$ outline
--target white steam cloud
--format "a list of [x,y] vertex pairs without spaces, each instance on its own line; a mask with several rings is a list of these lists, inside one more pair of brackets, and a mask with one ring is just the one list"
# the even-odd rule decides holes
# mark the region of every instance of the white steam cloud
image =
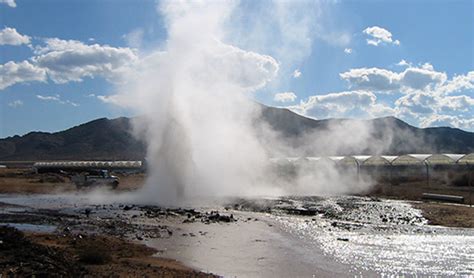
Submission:
[[[147,143],[148,178],[144,189],[137,193],[142,201],[164,204],[174,204],[201,196],[227,196],[268,195],[305,192],[318,193],[324,185],[331,192],[347,191],[347,187],[341,186],[336,191],[326,186],[329,181],[335,182],[338,175],[330,171],[315,176],[305,173],[290,181],[280,177],[271,164],[271,157],[278,154],[285,155],[299,152],[269,127],[260,123],[261,106],[251,100],[250,94],[265,86],[277,76],[280,66],[278,61],[270,56],[242,49],[225,42],[229,28],[227,24],[238,2],[231,1],[207,2],[164,1],[159,6],[159,12],[164,16],[168,34],[165,47],[150,54],[136,63],[137,67],[123,76],[119,93],[108,98],[111,102],[134,110],[141,115],[135,122],[135,134]],[[269,153],[269,143],[277,152]]]

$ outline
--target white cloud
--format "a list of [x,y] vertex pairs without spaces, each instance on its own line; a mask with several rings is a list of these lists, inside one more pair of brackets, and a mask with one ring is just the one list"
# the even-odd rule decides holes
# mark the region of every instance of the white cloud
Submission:
[[474,108],[474,100],[472,97],[464,95],[459,95],[457,96],[441,96],[440,99],[439,103],[440,109],[446,112],[446,111],[455,112],[466,112]]
[[341,73],[340,77],[348,82],[351,89],[361,90],[380,91],[391,91],[395,90],[400,89],[399,74],[393,72],[388,70],[377,68],[358,68],[354,69],[351,69],[347,72]]
[[474,129],[474,118],[462,118],[457,116],[449,115],[440,115],[434,114],[421,120],[420,125],[423,127],[433,127],[448,126],[465,129],[472,130]]
[[330,118],[334,117],[338,118],[343,117],[375,117],[388,115],[392,115],[395,111],[393,109],[377,102],[377,97],[373,93],[366,91],[344,91],[346,92],[341,92],[310,96],[306,101],[301,101],[299,105],[290,106],[287,107],[300,114],[315,118]]
[[67,104],[72,106],[77,107],[80,105],[69,100],[62,100],[58,94],[57,94],[53,96],[50,96],[36,95],[37,98],[43,101],[49,101],[56,102],[62,104]]
[[28,36],[19,34],[15,28],[5,27],[4,29],[0,30],[0,45],[14,45],[29,44],[30,42],[30,37]]
[[410,67],[400,74],[400,81],[401,85],[407,88],[418,90],[421,90],[429,87],[432,89],[436,88],[444,83],[447,79],[446,73],[440,72],[435,71],[430,64],[425,64],[422,68]]
[[392,33],[385,29],[377,26],[373,26],[365,29],[363,32],[364,33],[370,37],[370,38],[367,39],[367,44],[375,46],[377,46],[382,43],[398,45],[400,44],[400,40],[393,40],[392,37]]
[[[212,51],[210,49],[203,54],[208,64],[214,68],[215,80],[227,80],[226,84],[235,84],[240,86],[242,90],[254,91],[264,86],[276,76],[279,70],[279,63],[271,56],[259,54],[254,52],[244,50],[237,47],[225,44],[221,42],[217,41],[217,43]],[[231,65],[239,65],[235,68],[230,66]]]
[[[48,76],[53,82],[61,84],[73,81],[80,82],[86,77],[95,78],[93,77],[100,76],[112,81],[118,80],[119,76],[128,72],[138,59],[135,50],[129,48],[115,47],[96,44],[88,45],[79,41],[71,40],[63,40],[56,38],[50,38],[45,40],[46,44],[43,46],[36,46],[33,50],[36,55],[29,60],[18,63],[14,62],[9,62],[0,66],[0,90],[17,83],[32,81],[46,81]],[[11,39],[17,35],[12,35],[12,31],[7,28],[2,31],[6,34],[3,38],[3,43],[20,43],[20,39]],[[23,43],[29,42],[29,37],[23,38]]]
[[[1,75],[0,90],[16,83],[32,80],[46,81],[47,76],[54,82],[60,84],[73,81],[80,82],[86,77],[93,78],[97,76],[103,77],[110,81],[119,82],[124,75],[130,75],[139,74],[147,64],[155,62],[154,58],[147,59],[154,55],[159,58],[159,53],[155,53],[140,60],[135,50],[130,48],[114,47],[96,44],[88,45],[82,42],[73,40],[63,40],[56,38],[50,38],[45,40],[46,45],[34,47],[35,56],[30,61],[26,61],[19,64],[12,62],[5,64],[0,70]],[[279,63],[272,57],[241,49],[212,39],[214,45],[212,50],[204,48],[203,57],[208,65],[215,69],[215,79],[230,81],[225,83],[239,84],[243,90],[254,91],[260,88],[275,77],[279,69]],[[26,68],[31,71],[35,70],[36,76],[27,78],[22,76],[15,77],[15,66],[23,66],[16,71]],[[228,63],[240,65],[238,68],[228,68]],[[208,76],[203,78],[212,78]]]
[[17,63],[12,61],[5,64],[0,65],[0,90],[2,90],[17,83],[27,82],[32,81],[46,81],[46,74],[45,70],[34,65],[27,61]]
[[9,103],[8,102],[8,106],[12,107],[13,108],[17,108],[21,106],[23,106],[24,102],[23,104],[23,101],[19,100],[15,100],[13,101]]
[[378,92],[391,92],[398,91],[407,93],[413,90],[433,90],[441,87],[446,82],[447,78],[446,73],[435,71],[430,64],[426,64],[421,67],[409,67],[402,72],[399,73],[384,69],[376,68],[356,68],[340,74],[340,77],[348,82],[350,88],[358,90],[368,90]]
[[436,112],[436,106],[438,101],[434,95],[430,93],[422,92],[416,92],[405,95],[398,99],[395,103],[397,107],[401,113],[406,113],[410,114],[415,117],[419,117],[420,114],[430,114]]
[[411,63],[406,61],[407,60],[402,59],[399,63],[395,64],[398,66],[406,67],[410,66],[411,68],[412,64]]
[[15,0],[0,0],[0,4],[5,4],[12,8],[15,8],[17,6]]
[[123,103],[126,101],[120,98],[122,98],[121,95],[112,95],[108,96],[104,95],[96,95],[97,99],[98,99],[104,103],[118,105],[118,106],[123,105]]
[[474,88],[474,71],[471,71],[467,73],[468,74],[454,76],[451,80],[447,81],[440,89],[441,93],[449,94],[454,92],[458,92],[464,90],[473,90]]
[[462,128],[467,128],[472,129],[472,116],[474,113],[474,99],[468,95],[449,96],[441,94],[437,94],[430,92],[415,91],[399,98],[395,103],[398,116],[404,118],[412,118],[419,122],[421,126],[447,125]]
[[89,77],[102,76],[109,79],[113,79],[118,74],[126,70],[127,67],[134,63],[138,59],[136,54],[131,48],[117,48],[106,45],[101,45],[95,44],[91,45],[87,45],[81,42],[72,40],[61,40],[56,38],[46,39],[46,46],[42,47],[37,47],[34,52],[39,55],[31,59],[40,67],[46,69],[49,77],[56,83],[66,83],[72,81],[81,81],[85,77]]
[[292,74],[293,78],[299,78],[301,75],[302,74],[300,70],[299,69],[295,69],[293,73]]
[[352,52],[352,49],[350,48],[345,48],[344,51],[344,53],[349,54],[353,53]]
[[281,92],[283,93],[279,93],[275,94],[274,99],[274,101],[281,102],[294,102],[297,97],[295,93],[291,92]]

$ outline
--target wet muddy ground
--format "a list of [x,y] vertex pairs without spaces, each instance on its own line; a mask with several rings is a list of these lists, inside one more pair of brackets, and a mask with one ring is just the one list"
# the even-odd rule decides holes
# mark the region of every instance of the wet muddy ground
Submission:
[[182,208],[166,208],[155,206],[112,202],[96,204],[85,195],[78,194],[58,195],[9,195],[0,195],[0,218],[2,223],[25,231],[48,233],[59,236],[79,236],[104,235],[145,244],[154,249],[154,256],[175,259],[195,269],[227,276],[250,277],[307,277],[313,275],[320,277],[392,274],[438,275],[446,276],[474,275],[474,230],[467,228],[451,228],[429,225],[420,211],[407,202],[364,197],[295,197],[223,200],[211,206],[198,206]]

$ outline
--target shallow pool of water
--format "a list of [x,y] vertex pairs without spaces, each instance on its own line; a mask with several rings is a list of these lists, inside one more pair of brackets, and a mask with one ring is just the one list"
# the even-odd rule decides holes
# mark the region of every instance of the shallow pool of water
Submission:
[[0,223],[0,226],[8,226],[13,227],[19,230],[27,232],[34,232],[47,233],[51,233],[55,231],[57,227],[53,225],[43,225],[37,224],[17,223]]

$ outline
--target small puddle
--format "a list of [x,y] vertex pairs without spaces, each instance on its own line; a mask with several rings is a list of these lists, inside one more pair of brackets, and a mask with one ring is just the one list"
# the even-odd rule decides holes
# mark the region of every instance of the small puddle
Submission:
[[17,229],[21,231],[30,232],[32,232],[51,233],[55,231],[57,227],[53,225],[42,225],[36,224],[16,223],[0,223],[0,226],[9,226]]
[[15,213],[23,213],[29,211],[29,209],[22,207],[10,207],[2,209],[4,211],[2,212],[14,214]]

